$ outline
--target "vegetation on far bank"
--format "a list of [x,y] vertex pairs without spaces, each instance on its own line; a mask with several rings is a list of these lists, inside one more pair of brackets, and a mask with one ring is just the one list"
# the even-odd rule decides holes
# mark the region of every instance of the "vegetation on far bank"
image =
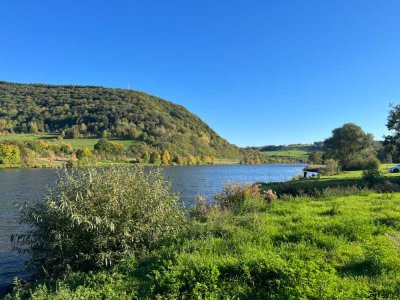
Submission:
[[175,155],[167,150],[156,149],[148,146],[144,142],[117,138],[86,138],[68,139],[64,138],[58,134],[8,134],[0,136],[0,168],[45,167],[56,167],[82,165],[126,164],[139,163],[143,164],[164,165],[193,165],[230,164],[279,163],[294,163],[300,161],[292,158],[268,157],[258,152],[250,150],[241,150],[242,159],[236,158],[218,158],[211,156],[203,155],[197,156],[191,155],[187,156]]
[[191,113],[184,107],[151,95],[133,90],[115,89],[93,86],[86,86],[31,84],[21,84],[0,82],[0,133],[36,133],[47,134],[57,132],[66,139],[89,138],[116,138],[136,141],[143,143],[152,149],[166,150],[174,155],[187,156],[210,156],[222,158],[240,158],[239,148],[229,143],[222,138],[197,116]]
[[[400,193],[378,193],[366,187],[328,188],[316,195],[305,193],[301,196],[282,195],[278,198],[274,192],[261,189],[256,185],[229,185],[215,197],[215,203],[207,203],[201,196],[186,218],[185,224],[170,222],[175,217],[182,221],[183,211],[172,202],[175,213],[150,213],[141,209],[148,205],[147,198],[154,199],[150,205],[156,212],[164,197],[173,197],[163,185],[157,185],[151,180],[146,184],[125,185],[124,169],[115,167],[101,171],[89,170],[76,171],[78,180],[83,174],[84,183],[72,178],[62,181],[61,186],[46,198],[40,208],[25,215],[34,225],[29,249],[38,255],[33,255],[34,267],[41,271],[35,281],[23,284],[17,281],[14,291],[5,299],[227,299],[394,299],[399,295],[400,277],[399,245],[400,241]],[[149,227],[139,214],[132,214],[136,209],[143,212],[156,223]],[[50,261],[56,258],[57,263],[40,268],[42,255],[47,255]],[[54,267],[68,265],[62,273]],[[135,176],[145,179],[139,168]],[[160,235],[151,233],[146,228],[164,233]],[[140,201],[135,201],[138,191],[142,196]],[[62,214],[49,214],[58,208]],[[122,222],[126,216],[135,222]],[[113,258],[107,263],[99,257]],[[110,208],[99,203],[113,203]],[[130,239],[143,234],[146,238]],[[113,194],[101,192],[111,189]],[[53,202],[60,195],[61,202]],[[364,179],[370,176],[364,171]]]

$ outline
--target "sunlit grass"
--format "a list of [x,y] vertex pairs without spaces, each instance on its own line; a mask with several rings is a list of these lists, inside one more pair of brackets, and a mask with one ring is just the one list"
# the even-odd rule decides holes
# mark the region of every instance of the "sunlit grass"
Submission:
[[362,195],[312,198],[302,197],[277,200],[268,205],[248,204],[246,212],[238,213],[221,212],[210,217],[206,223],[194,222],[185,236],[177,243],[169,244],[150,255],[128,259],[112,270],[90,274],[71,274],[56,286],[52,283],[38,287],[33,294],[33,299],[51,298],[58,299],[72,299],[79,296],[81,300],[95,297],[120,298],[130,295],[142,299],[255,299],[398,299],[400,282],[400,194],[385,195],[366,192]]
[[308,158],[308,152],[303,150],[283,150],[281,151],[267,151],[263,152],[266,156],[275,157],[285,157],[297,159],[307,160]]

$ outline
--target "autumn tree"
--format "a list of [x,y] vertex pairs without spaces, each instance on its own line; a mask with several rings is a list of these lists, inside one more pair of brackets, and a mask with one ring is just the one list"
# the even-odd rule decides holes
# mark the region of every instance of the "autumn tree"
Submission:
[[169,164],[171,160],[171,156],[169,152],[167,151],[169,150],[163,150],[161,156],[161,161],[163,165],[169,165]]

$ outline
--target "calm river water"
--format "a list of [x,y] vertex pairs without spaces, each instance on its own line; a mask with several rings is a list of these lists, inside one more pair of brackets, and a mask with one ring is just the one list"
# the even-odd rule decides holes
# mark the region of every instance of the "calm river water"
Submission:
[[[2,290],[9,285],[16,276],[23,278],[27,276],[23,269],[27,257],[12,250],[13,246],[10,241],[10,235],[21,230],[23,226],[18,223],[19,212],[15,205],[15,201],[21,201],[30,202],[41,197],[48,187],[54,184],[57,175],[57,171],[49,169],[26,169],[22,170],[0,170],[0,298]],[[180,193],[181,199],[187,205],[193,204],[197,195],[205,196],[210,202],[215,193],[221,190],[224,185],[229,182],[252,183],[259,181],[266,182],[286,181],[302,171],[303,165],[299,164],[293,165],[238,165],[216,166],[191,166],[165,167],[164,172],[167,178],[172,182],[173,190]]]

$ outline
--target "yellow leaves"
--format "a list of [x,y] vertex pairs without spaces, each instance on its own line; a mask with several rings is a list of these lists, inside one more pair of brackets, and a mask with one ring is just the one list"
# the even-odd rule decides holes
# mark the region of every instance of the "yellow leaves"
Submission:
[[20,150],[18,146],[6,143],[1,143],[0,146],[0,162],[1,164],[14,163],[19,163],[20,161]]

